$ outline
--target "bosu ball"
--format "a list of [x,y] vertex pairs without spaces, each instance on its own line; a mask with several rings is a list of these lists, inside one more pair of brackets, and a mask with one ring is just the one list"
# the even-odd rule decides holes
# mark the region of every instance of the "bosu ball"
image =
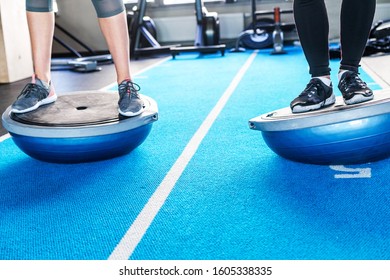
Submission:
[[264,114],[249,120],[249,128],[261,131],[265,143],[277,154],[287,159],[306,163],[330,165],[340,165],[366,163],[380,160],[390,156],[390,89],[374,92],[374,100],[354,105],[345,105],[341,97],[336,97],[336,104],[320,110],[297,114],[293,114],[289,107]]
[[43,106],[34,111],[22,114],[11,113],[10,107],[2,114],[2,122],[4,127],[10,134],[14,142],[23,152],[32,157],[42,161],[60,163],[74,163],[87,162],[108,159],[129,153],[146,139],[150,132],[153,124],[158,118],[158,110],[156,102],[151,98],[144,95],[140,95],[145,103],[145,109],[143,113],[137,116],[127,118],[119,115],[117,109],[117,103],[118,97],[117,93],[100,91],[96,92],[86,92],[61,93],[55,103]]

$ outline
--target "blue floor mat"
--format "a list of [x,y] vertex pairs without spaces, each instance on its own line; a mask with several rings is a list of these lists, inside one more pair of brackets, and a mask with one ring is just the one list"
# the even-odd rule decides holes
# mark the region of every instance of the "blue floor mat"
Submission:
[[[340,172],[329,167],[304,164],[287,161],[272,153],[262,140],[260,132],[250,130],[243,125],[248,119],[262,113],[285,106],[291,101],[307,79],[305,67],[296,67],[303,64],[301,55],[293,55],[291,49],[289,56],[270,57],[265,52],[259,55],[205,139],[152,226],[132,257],[138,259],[254,259],[388,259],[390,255],[389,225],[385,222],[389,217],[389,188],[386,184],[386,167],[388,160],[371,164],[350,167],[356,174],[356,168],[370,169],[373,176],[369,178],[351,179],[334,178]],[[278,85],[271,73],[282,73]],[[289,71],[289,82],[285,82],[286,70],[295,67],[295,71]],[[275,59],[281,61],[286,63],[275,63]]]
[[[260,51],[179,179],[170,195],[130,258],[137,259],[390,259],[389,225],[390,203],[387,169],[388,160],[363,165],[344,167],[320,166],[290,162],[274,154],[264,143],[259,132],[250,130],[247,123],[250,118],[286,106],[301,91],[308,81],[307,65],[300,48],[288,48],[288,55],[270,56],[268,50]],[[9,138],[0,143],[0,250],[0,259],[107,259],[182,152],[188,142],[214,106],[252,52],[199,57],[195,54],[186,54],[167,61],[135,78],[142,88],[141,92],[154,98],[159,103],[159,118],[146,141],[129,155],[100,162],[72,165],[43,163],[24,155]],[[363,78],[374,89],[380,89],[373,80],[363,72]],[[338,61],[331,61],[332,72],[337,72]],[[359,167],[363,176],[356,178]]]

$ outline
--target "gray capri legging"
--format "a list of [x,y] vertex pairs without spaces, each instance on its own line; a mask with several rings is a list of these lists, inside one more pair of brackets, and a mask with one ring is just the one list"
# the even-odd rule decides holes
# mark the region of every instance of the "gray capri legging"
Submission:
[[[91,0],[95,8],[98,17],[103,18],[110,17],[118,14],[124,11],[124,7],[123,0]],[[32,12],[53,12],[53,0],[26,0],[26,10]]]

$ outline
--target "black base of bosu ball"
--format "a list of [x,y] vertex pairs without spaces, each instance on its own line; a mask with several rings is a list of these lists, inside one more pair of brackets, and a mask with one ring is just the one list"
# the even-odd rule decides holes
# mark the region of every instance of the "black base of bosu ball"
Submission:
[[60,95],[55,103],[43,106],[36,110],[28,113],[20,114],[10,113],[10,107],[2,114],[2,123],[11,136],[16,145],[26,154],[38,160],[57,163],[74,163],[87,162],[107,159],[127,154],[142,143],[147,137],[152,128],[152,124],[158,119],[158,110],[156,102],[151,98],[144,95],[140,95],[145,102],[145,111],[138,116],[126,118],[119,115],[117,109],[118,94],[110,92],[74,92]]
[[390,89],[375,92],[374,100],[363,103],[352,105],[345,105],[341,97],[337,97],[334,105],[320,110],[305,113],[293,114],[289,107],[274,111],[249,120],[250,129],[260,130],[267,145],[277,154],[287,159],[295,161],[314,164],[335,165],[355,164],[366,163],[380,160],[390,156]]

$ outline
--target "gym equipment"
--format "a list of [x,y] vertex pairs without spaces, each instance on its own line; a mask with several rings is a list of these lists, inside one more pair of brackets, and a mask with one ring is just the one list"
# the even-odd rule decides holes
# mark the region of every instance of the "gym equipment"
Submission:
[[[261,49],[273,46],[273,50],[272,54],[282,54],[286,52],[283,50],[284,40],[284,32],[292,32],[295,28],[295,23],[281,23],[281,14],[289,14],[293,13],[293,10],[282,10],[278,7],[276,7],[272,10],[263,10],[257,11],[256,0],[251,0],[251,8],[252,22],[248,29],[243,31],[237,38],[235,48],[231,49],[232,52],[240,52],[245,51],[245,48],[254,49]],[[273,19],[263,18],[267,15],[273,15]]]
[[270,47],[273,43],[272,33],[260,28],[266,26],[274,24],[274,20],[267,18],[263,18],[255,22],[256,26],[252,23],[247,29],[240,33],[236,41],[235,47],[230,50],[232,52],[243,52],[246,50],[243,46],[250,49],[261,49]]
[[390,156],[390,89],[376,91],[374,99],[368,102],[352,105],[344,105],[342,98],[338,96],[334,105],[320,110],[297,114],[293,114],[289,107],[270,112],[249,120],[250,129],[261,131],[264,140],[271,150],[284,158],[295,161],[314,164],[339,165],[365,163],[380,160]]
[[273,50],[270,54],[285,54],[284,47],[284,35],[282,30],[281,29],[280,11],[280,7],[275,7],[274,10],[275,28],[272,34],[273,42]]
[[210,53],[214,53],[220,51],[223,57],[225,53],[226,45],[219,43],[220,39],[220,31],[219,18],[217,12],[210,12],[209,13],[202,0],[195,0],[195,4],[196,24],[197,24],[196,31],[194,46],[179,46],[171,48],[171,52],[173,59],[177,55],[182,52],[191,52]]
[[127,154],[142,143],[151,131],[152,125],[158,118],[157,104],[152,98],[142,95],[145,105],[145,111],[138,116],[127,118],[118,114],[117,107],[118,94],[111,92],[85,91],[87,92],[76,92],[59,95],[56,102],[42,107],[34,111],[23,114],[10,113],[10,107],[2,114],[2,122],[4,127],[11,135],[14,142],[24,153],[38,160],[57,163],[80,163],[107,159]]
[[390,51],[390,20],[383,20],[376,22],[370,32],[369,38],[363,55],[367,56],[379,53],[389,53]]
[[69,51],[75,58],[52,58],[51,65],[51,70],[71,70],[79,72],[86,72],[99,71],[102,69],[98,65],[101,63],[112,63],[112,56],[109,54],[99,55],[86,44],[58,24],[56,22],[55,27],[64,34],[86,50],[89,56],[84,56],[74,48],[56,35],[53,36],[53,39]]
[[375,23],[373,27],[370,32],[369,38],[374,38],[379,39],[384,38],[390,36],[390,19],[386,20],[381,20]]
[[[380,20],[374,24],[370,32],[369,36],[364,52],[363,56],[369,56],[374,54],[383,53],[390,53],[390,20]],[[329,50],[330,58],[337,59],[341,58],[341,47],[339,43],[334,46],[330,46]]]
[[130,50],[132,57],[137,58],[142,55],[166,53],[169,53],[172,46],[161,46],[156,38],[157,34],[155,24],[153,20],[149,17],[145,15],[147,0],[138,0],[138,4],[132,8],[132,11],[127,11],[127,19],[129,32],[130,42]]

